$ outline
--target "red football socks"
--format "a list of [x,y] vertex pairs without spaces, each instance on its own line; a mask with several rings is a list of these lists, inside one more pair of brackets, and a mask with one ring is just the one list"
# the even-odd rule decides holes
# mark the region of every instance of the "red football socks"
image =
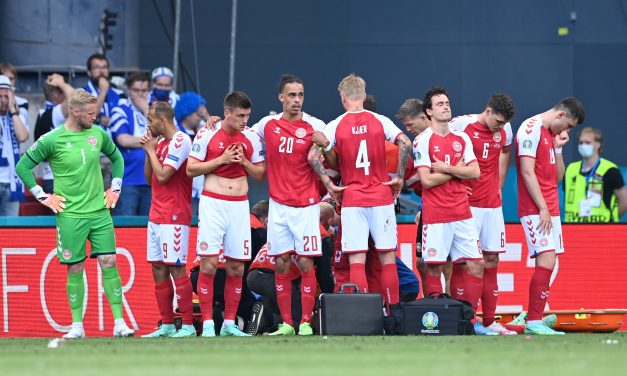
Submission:
[[226,280],[224,291],[224,298],[225,302],[224,313],[224,320],[235,320],[239,303],[241,299],[242,287],[242,276],[231,276],[227,275]]
[[366,276],[365,271],[365,264],[359,263],[351,263],[350,266],[350,282],[357,285],[361,293],[368,293],[368,285]]
[[293,326],[292,313],[291,300],[292,290],[292,286],[290,277],[289,273],[283,274],[275,273],[275,282],[277,299],[281,316],[284,323]]
[[174,315],[173,308],[172,304],[174,291],[170,279],[155,285],[155,294],[159,311],[161,315],[163,325],[164,324],[174,324]]
[[301,294],[302,316],[301,323],[310,322],[313,309],[315,302],[316,293],[317,285],[317,281],[314,268],[306,272],[301,272],[302,279],[301,282]]
[[383,265],[381,269],[381,283],[383,292],[382,293],[387,306],[392,305],[399,303],[399,281],[398,276],[397,267],[395,263],[391,264]]
[[193,306],[192,297],[193,291],[190,279],[186,274],[174,280],[176,287],[176,295],[178,307],[181,313],[182,317],[182,323],[185,325],[193,325]]
[[536,266],[535,270],[530,283],[529,292],[529,304],[527,321],[542,320],[544,310],[549,293],[550,278],[552,274],[552,270],[541,266]]
[[443,293],[442,285],[440,276],[430,275],[432,274],[428,273],[427,272],[424,284],[424,296],[427,297],[431,294],[434,293]]
[[213,287],[214,281],[214,275],[207,275],[200,270],[197,285],[197,295],[198,297],[202,315],[202,320],[205,321],[209,320],[213,320],[213,299],[214,291]]
[[498,296],[497,268],[484,268],[483,285],[483,289],[481,297],[482,310],[483,314],[483,325],[487,327],[494,322]]
[[466,300],[465,293],[465,283],[464,279],[466,274],[466,270],[462,264],[453,263],[452,270],[450,282],[450,286],[451,296],[455,299],[462,300]]
[[472,304],[476,312],[479,305],[479,301],[482,294],[483,286],[483,277],[477,277],[466,272],[465,275],[465,286],[464,299]]

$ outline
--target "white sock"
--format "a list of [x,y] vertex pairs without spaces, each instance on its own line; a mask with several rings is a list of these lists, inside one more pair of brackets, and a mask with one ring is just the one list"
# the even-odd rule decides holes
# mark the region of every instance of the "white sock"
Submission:
[[228,327],[226,326],[234,325],[235,323],[235,321],[233,320],[224,320],[223,325],[223,327]]
[[203,328],[204,328],[210,325],[212,326],[214,325],[214,321],[212,320],[204,320],[203,323]]
[[527,324],[534,324],[542,322],[542,320],[531,320],[527,321]]
[[83,323],[81,322],[73,322],[71,326],[73,328],[79,329],[83,329]]
[[121,325],[125,325],[124,319],[122,318],[118,319],[115,319],[114,321],[114,325],[116,326]]

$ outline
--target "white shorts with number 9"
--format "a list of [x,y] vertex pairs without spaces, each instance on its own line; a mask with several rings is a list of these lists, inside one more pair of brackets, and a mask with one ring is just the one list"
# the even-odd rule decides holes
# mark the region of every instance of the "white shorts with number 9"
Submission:
[[157,224],[149,221],[147,231],[147,261],[151,263],[163,263],[167,265],[185,265],[187,262],[189,235],[189,226],[176,224]]

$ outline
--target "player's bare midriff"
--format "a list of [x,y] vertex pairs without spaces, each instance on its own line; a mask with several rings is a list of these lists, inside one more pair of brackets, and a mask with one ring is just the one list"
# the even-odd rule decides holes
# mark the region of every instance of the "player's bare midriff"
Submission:
[[235,178],[227,178],[212,174],[205,175],[204,190],[222,195],[235,196],[240,196],[247,195],[248,187],[247,176],[243,176]]

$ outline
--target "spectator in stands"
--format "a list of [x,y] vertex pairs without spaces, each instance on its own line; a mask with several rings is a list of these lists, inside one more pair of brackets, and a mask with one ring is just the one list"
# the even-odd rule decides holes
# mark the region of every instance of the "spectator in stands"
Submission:
[[124,158],[124,178],[125,194],[121,197],[113,212],[114,215],[148,215],[151,203],[151,190],[145,179],[144,170],[145,154],[139,139],[146,133],[146,116],[148,109],[147,95],[149,90],[149,77],[146,73],[137,72],[131,74],[127,79],[127,85],[129,93],[129,100],[114,108],[112,112],[110,127],[114,141],[119,148]]
[[[65,82],[64,77],[59,74],[53,74],[48,77],[43,86],[44,95],[46,99],[45,107],[40,110],[35,126],[34,133],[34,139],[36,140],[46,133],[56,128],[63,123],[67,117],[68,109],[66,100],[74,89],[72,86]],[[54,192],[53,185],[53,175],[48,162],[42,162],[43,172],[42,177],[43,181],[42,186],[45,192]],[[52,210],[48,213],[52,214]]]
[[[29,126],[28,117],[28,101],[24,98],[14,95],[15,101],[18,110],[20,119],[21,119],[23,124],[28,127]],[[17,78],[17,74],[15,69],[12,64],[6,63],[0,63],[0,74],[5,75],[9,79],[12,88],[15,93],[16,88]]]
[[158,67],[153,70],[151,75],[152,85],[152,89],[148,97],[148,103],[151,104],[157,101],[167,101],[175,109],[177,102],[179,99],[179,95],[173,90],[174,82],[174,74],[168,67]]
[[580,131],[578,150],[583,160],[568,164],[563,182],[565,194],[565,222],[575,222],[598,223],[617,222],[627,209],[627,192],[622,174],[615,163],[599,156],[603,146],[603,137],[600,130],[592,127],[585,127]]
[[20,158],[20,144],[28,139],[29,135],[28,124],[24,122],[19,113],[19,109],[14,94],[13,87],[10,80],[7,76],[0,75],[0,216],[17,216],[19,212],[19,202],[24,201],[23,186],[15,171],[15,167]]

